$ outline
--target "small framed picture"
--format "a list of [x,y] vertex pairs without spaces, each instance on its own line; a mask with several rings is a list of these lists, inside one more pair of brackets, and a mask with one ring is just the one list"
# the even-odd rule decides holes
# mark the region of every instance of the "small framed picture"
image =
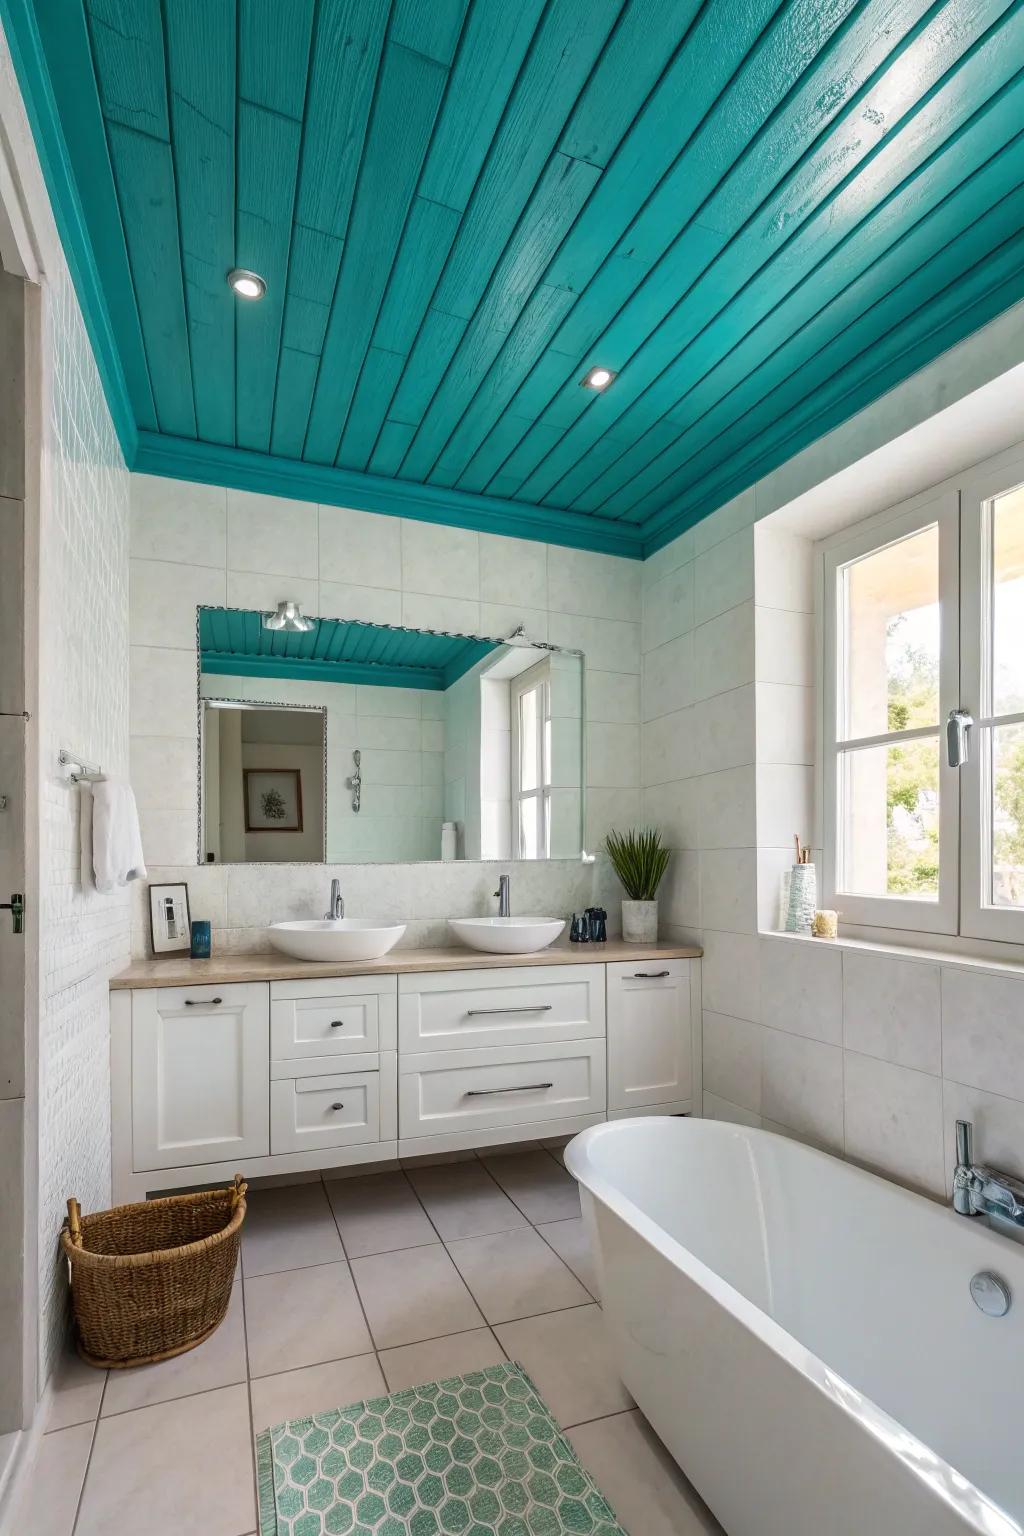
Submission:
[[299,769],[245,769],[245,831],[250,832],[301,832],[303,828],[301,774]]
[[187,883],[153,884],[149,886],[152,946],[154,954],[158,955],[188,952],[190,948],[190,914]]

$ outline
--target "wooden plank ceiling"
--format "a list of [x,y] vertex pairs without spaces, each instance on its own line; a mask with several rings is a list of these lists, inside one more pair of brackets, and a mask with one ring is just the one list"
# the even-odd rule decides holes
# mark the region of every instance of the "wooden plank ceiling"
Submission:
[[[68,0],[32,7],[145,467],[238,480],[277,489],[314,469],[317,498],[375,503],[364,473],[429,490],[415,514],[638,554],[655,548],[1024,295],[1024,0],[379,0]],[[239,302],[224,281],[232,266],[256,269],[268,284],[261,303]],[[618,371],[605,394],[579,386],[594,364]],[[8,16],[29,0],[2,0]]]

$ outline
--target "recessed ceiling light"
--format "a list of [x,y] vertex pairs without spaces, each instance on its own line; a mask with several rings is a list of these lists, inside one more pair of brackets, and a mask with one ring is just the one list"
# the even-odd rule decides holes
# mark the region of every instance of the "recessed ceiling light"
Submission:
[[241,297],[252,300],[261,298],[266,293],[266,284],[263,278],[256,273],[246,269],[232,269],[227,275],[227,279],[234,292]]
[[590,369],[580,382],[581,386],[597,390],[603,390],[616,378],[616,372],[603,367],[595,367]]
[[317,628],[317,621],[301,614],[301,604],[291,601],[280,601],[275,613],[263,613],[262,626],[265,630],[295,633],[307,633]]

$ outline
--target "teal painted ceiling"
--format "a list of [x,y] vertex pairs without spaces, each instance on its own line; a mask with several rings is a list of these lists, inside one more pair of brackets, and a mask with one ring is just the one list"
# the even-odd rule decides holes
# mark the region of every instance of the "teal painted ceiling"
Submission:
[[199,608],[199,649],[203,673],[413,688],[435,691],[446,689],[474,665],[499,647],[499,642],[348,621],[319,619],[311,632],[295,633],[264,630],[260,612],[217,608]]
[[[0,0],[74,274],[129,460],[138,468],[641,556],[670,538],[1024,296],[1024,0],[357,0]],[[238,301],[224,281],[233,266],[256,269],[268,283],[261,303]],[[594,364],[618,371],[603,395],[579,386]]]

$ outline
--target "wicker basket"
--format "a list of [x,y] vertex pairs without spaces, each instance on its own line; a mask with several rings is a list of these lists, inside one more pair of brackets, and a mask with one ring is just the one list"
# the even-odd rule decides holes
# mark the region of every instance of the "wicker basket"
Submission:
[[216,1329],[227,1311],[237,1262],[240,1232],[246,1209],[246,1185],[239,1174],[228,1189],[187,1194],[127,1205],[82,1217],[77,1199],[68,1200],[68,1219],[61,1232],[61,1245],[69,1263],[79,1354],[91,1365],[116,1369],[164,1360],[198,1346]]

